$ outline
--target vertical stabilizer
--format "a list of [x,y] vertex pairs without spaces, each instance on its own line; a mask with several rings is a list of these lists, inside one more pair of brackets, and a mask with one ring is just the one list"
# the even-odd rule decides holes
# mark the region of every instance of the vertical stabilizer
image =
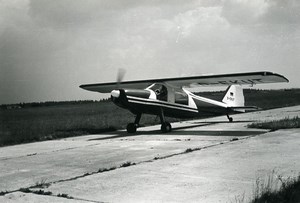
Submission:
[[222,101],[228,105],[228,107],[243,107],[245,102],[244,97],[243,90],[241,86],[237,85],[232,85],[228,87],[224,97]]

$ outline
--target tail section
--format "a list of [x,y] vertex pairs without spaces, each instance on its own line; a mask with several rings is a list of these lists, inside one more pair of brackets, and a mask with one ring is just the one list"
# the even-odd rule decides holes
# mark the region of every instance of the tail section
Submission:
[[232,85],[228,87],[224,97],[222,101],[222,102],[226,104],[230,107],[243,107],[245,102],[244,97],[243,90],[241,86],[236,85]]
[[240,112],[244,112],[247,110],[249,111],[258,110],[258,108],[254,106],[244,106],[245,102],[243,91],[242,87],[238,85],[232,85],[227,88],[227,89],[224,97],[222,101],[224,103],[228,105],[228,109],[229,108],[234,111]]

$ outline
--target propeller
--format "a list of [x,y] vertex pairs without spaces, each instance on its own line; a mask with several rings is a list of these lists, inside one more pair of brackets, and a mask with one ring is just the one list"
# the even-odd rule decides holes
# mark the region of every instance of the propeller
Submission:
[[113,91],[112,89],[111,96],[111,97],[113,101],[118,98],[119,98],[123,91],[124,94],[124,90],[120,90],[119,88],[122,81],[126,72],[126,70],[121,68],[120,69],[119,67],[118,72],[116,80],[117,80],[116,83],[116,87]]
[[116,86],[118,90],[119,88],[119,87],[125,75],[126,71],[125,69],[119,68],[118,70],[117,81],[117,85]]

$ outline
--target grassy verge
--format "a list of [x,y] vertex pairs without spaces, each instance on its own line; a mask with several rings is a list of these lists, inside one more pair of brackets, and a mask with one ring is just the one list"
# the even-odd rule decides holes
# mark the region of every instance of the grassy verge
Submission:
[[[281,176],[278,176],[274,181],[273,176],[270,176],[266,183],[262,182],[259,180],[256,181],[256,188],[254,194],[254,199],[250,202],[253,203],[293,203],[300,202],[300,175],[296,178],[288,178],[287,180],[283,180]],[[275,189],[278,184],[280,184],[279,189]]]
[[[128,111],[120,108],[108,101],[98,102],[56,105],[50,106],[27,107],[18,109],[0,109],[0,146],[3,146],[16,144],[56,139],[89,134],[100,134],[104,132],[109,132],[126,128],[127,124],[134,121],[135,116]],[[147,115],[142,115],[141,124],[148,125],[159,123],[159,119],[155,116]],[[171,121],[177,121],[177,119],[168,119]]]
[[265,122],[261,122],[249,124],[248,127],[253,128],[265,129],[269,129],[272,131],[274,131],[280,129],[281,129],[300,128],[300,118],[297,116],[293,118],[285,118],[280,120],[276,120]]

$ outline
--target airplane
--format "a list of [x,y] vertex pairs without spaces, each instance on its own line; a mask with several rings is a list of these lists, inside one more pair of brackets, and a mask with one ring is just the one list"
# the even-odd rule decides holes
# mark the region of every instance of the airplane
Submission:
[[[172,129],[171,123],[167,122],[165,117],[186,118],[192,118],[201,115],[226,115],[230,123],[234,119],[229,115],[236,113],[241,113],[246,111],[257,110],[259,107],[251,106],[244,106],[245,102],[242,85],[251,85],[284,82],[290,82],[287,78],[279,74],[266,71],[252,72],[227,74],[207,75],[187,77],[168,78],[130,81],[121,82],[119,76],[117,82],[90,84],[84,84],[79,87],[83,89],[103,93],[110,93],[112,102],[120,107],[127,109],[136,116],[134,122],[127,125],[127,133],[136,133],[142,114],[150,114],[159,116],[161,124],[161,131],[164,133],[170,132]],[[222,101],[214,100],[196,95],[186,89],[194,87],[207,87],[210,86],[228,86]]]

